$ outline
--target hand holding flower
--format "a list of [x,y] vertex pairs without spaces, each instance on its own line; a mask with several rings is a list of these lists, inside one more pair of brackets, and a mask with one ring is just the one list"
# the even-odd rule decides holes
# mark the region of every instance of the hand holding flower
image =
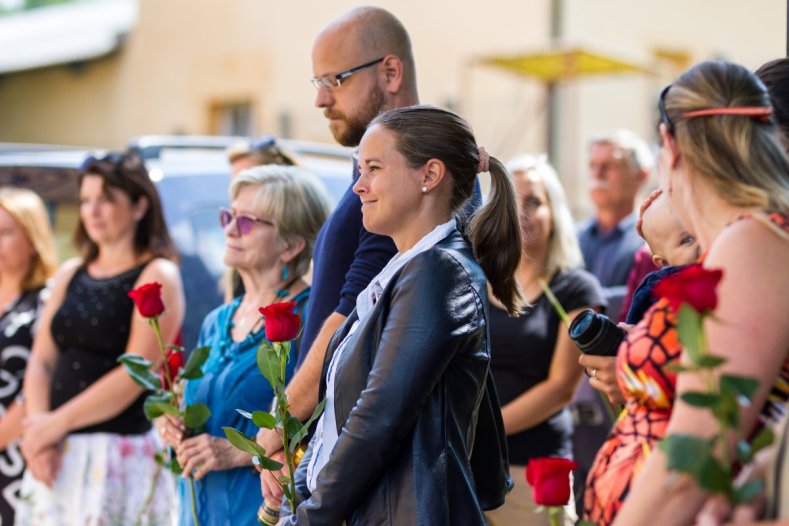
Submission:
[[162,441],[169,446],[175,448],[180,444],[183,439],[184,435],[186,429],[181,419],[171,415],[164,414],[155,420],[155,425]]
[[[158,343],[161,358],[158,364],[154,363],[139,355],[125,354],[118,358],[134,382],[153,393],[147,396],[144,405],[145,416],[150,420],[156,420],[159,432],[165,442],[171,446],[183,449],[186,429],[197,430],[202,428],[211,415],[209,408],[202,403],[187,405],[182,408],[183,380],[195,379],[203,376],[202,367],[208,356],[209,347],[202,347],[194,350],[184,365],[183,348],[170,345],[166,346],[162,338],[159,322],[159,318],[165,309],[161,294],[161,284],[153,282],[141,285],[127,294],[134,302],[140,315],[147,320],[154,332]],[[182,473],[181,467],[176,460],[162,454],[157,454],[155,458],[161,467],[165,466],[175,473]],[[192,497],[192,513],[194,523],[199,526],[195,500],[194,477],[190,481]],[[211,466],[222,465],[213,455],[204,462],[206,469],[200,472],[201,477],[210,470]],[[203,458],[195,459],[191,454],[187,459],[192,461],[186,473],[190,473]]]
[[282,488],[277,481],[282,476],[288,477],[287,462],[285,458],[284,452],[281,450],[267,456],[272,459],[284,465],[280,470],[261,470],[260,476],[261,482],[261,492],[265,502],[275,506],[280,506],[284,495]]
[[[256,441],[237,429],[224,427],[225,434],[234,446],[252,456],[257,466],[261,469],[261,489],[267,504],[258,511],[258,520],[264,524],[274,524],[269,520],[273,517],[271,513],[283,497],[288,501],[290,509],[295,509],[297,504],[294,471],[304,451],[298,449],[312,423],[323,411],[324,402],[320,402],[307,422],[303,423],[289,412],[289,402],[285,393],[286,367],[290,357],[291,340],[297,338],[301,329],[301,318],[294,312],[295,302],[271,304],[258,310],[264,316],[266,340],[260,344],[256,359],[259,370],[275,391],[275,401],[272,413],[260,410],[252,412],[238,411],[261,429]],[[279,444],[267,447],[262,444],[279,438]]]
[[243,466],[251,465],[251,456],[237,449],[226,439],[204,433],[193,437],[182,440],[176,448],[177,459],[183,470],[184,476],[191,476],[195,480],[199,480],[211,471],[221,471]]

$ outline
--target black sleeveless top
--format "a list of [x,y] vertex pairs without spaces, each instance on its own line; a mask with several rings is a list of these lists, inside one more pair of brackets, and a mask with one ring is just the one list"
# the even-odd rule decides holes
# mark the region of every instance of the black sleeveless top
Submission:
[[[147,264],[147,262],[115,276],[101,279],[91,277],[84,267],[79,268],[69,284],[62,304],[53,317],[51,324],[52,336],[59,349],[59,357],[54,371],[50,393],[50,402],[52,411],[69,401],[118,365],[115,359],[125,352],[129,337],[134,306],[133,302],[127,295]],[[151,428],[143,412],[144,393],[121,413],[110,420],[76,430],[72,433],[85,433],[104,432],[120,434],[143,434]]]

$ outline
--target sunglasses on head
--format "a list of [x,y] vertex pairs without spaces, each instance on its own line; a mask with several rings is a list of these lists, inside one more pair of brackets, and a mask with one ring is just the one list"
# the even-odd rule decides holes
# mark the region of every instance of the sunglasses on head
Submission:
[[251,216],[234,214],[234,212],[226,208],[221,207],[219,216],[220,224],[224,229],[235,220],[236,231],[238,235],[242,236],[250,233],[255,223],[259,223],[274,227],[275,225],[273,222],[266,220],[255,218]]
[[[736,116],[752,118],[760,122],[767,123],[771,122],[770,117],[773,113],[773,108],[770,106],[724,106],[722,107],[704,108],[686,112],[679,116],[679,120],[684,120],[702,117],[721,116]],[[668,85],[661,92],[658,103],[658,107],[660,118],[660,122],[665,124],[670,134],[674,136],[675,128],[674,124],[670,119],[667,113],[665,105],[665,98],[672,85]]]
[[266,135],[249,140],[249,146],[250,150],[267,150],[276,146],[276,141],[275,137],[270,135]]
[[659,115],[661,123],[665,124],[670,134],[674,135],[674,125],[669,118],[665,106],[665,98],[671,86],[669,83],[662,91],[659,98],[658,105]]
[[101,158],[94,155],[90,155],[83,161],[79,171],[88,172],[96,169],[93,167],[99,167],[105,171],[113,171],[122,168],[125,170],[139,170],[144,165],[141,157],[135,153],[109,153]]

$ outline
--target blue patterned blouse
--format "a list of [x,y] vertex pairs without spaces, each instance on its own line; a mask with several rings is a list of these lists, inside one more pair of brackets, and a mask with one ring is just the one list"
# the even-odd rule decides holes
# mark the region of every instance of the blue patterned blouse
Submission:
[[[264,328],[249,334],[243,342],[236,342],[231,339],[232,318],[242,299],[238,297],[231,303],[218,307],[206,316],[200,332],[198,346],[210,346],[211,351],[203,367],[204,377],[188,381],[184,392],[187,404],[206,403],[212,414],[206,424],[206,432],[213,436],[225,437],[222,426],[230,426],[240,430],[248,436],[254,436],[258,429],[251,421],[241,416],[235,409],[249,411],[269,409],[273,396],[273,390],[257,368],[256,359],[257,350],[264,337]],[[223,471],[212,471],[195,484],[198,519],[202,525],[258,525],[256,514],[262,500],[258,473],[251,466]],[[183,526],[193,525],[189,479],[179,478],[179,524]],[[297,302],[295,311],[303,320],[310,289],[306,289],[291,300]],[[288,380],[292,376],[299,345],[294,341],[287,372]]]

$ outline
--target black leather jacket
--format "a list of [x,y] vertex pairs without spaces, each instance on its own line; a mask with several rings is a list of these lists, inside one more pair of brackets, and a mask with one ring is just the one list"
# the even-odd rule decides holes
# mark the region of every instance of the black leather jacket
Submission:
[[[319,474],[316,491],[298,507],[295,522],[302,525],[398,525],[485,525],[483,510],[500,506],[513,483],[509,480],[503,424],[489,368],[488,303],[485,277],[463,238],[456,232],[409,262],[392,278],[367,319],[351,337],[338,365],[334,400],[339,437],[329,461]],[[326,368],[335,350],[357,318],[355,310],[329,343],[321,387],[323,397]]]

